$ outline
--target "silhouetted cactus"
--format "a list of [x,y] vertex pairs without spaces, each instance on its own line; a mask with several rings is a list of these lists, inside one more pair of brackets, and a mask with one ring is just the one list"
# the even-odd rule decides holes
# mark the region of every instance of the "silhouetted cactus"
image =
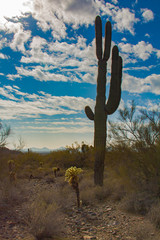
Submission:
[[103,180],[104,164],[106,144],[106,124],[107,116],[114,113],[118,107],[120,101],[121,95],[121,89],[122,67],[122,59],[119,55],[118,47],[114,46],[112,50],[112,54],[111,77],[109,97],[106,105],[106,95],[105,97],[106,89],[106,80],[107,66],[107,62],[110,56],[111,40],[111,23],[108,21],[105,26],[105,37],[104,52],[102,57],[102,25],[101,18],[97,15],[95,22],[96,46],[96,53],[98,60],[98,66],[97,89],[97,93],[95,109],[95,113],[94,114],[89,106],[85,106],[85,112],[88,118],[94,121],[94,144],[95,154],[94,177],[94,184],[102,186],[103,184]]

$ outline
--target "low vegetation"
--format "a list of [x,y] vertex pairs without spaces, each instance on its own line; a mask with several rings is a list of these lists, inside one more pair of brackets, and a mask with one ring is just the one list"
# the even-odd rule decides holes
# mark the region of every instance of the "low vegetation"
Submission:
[[[159,201],[160,195],[160,115],[159,111],[142,111],[138,113],[134,102],[132,102],[131,107],[119,111],[119,123],[110,123],[110,138],[111,140],[107,146],[106,152],[104,182],[103,187],[94,185],[93,174],[94,151],[92,146],[88,146],[83,141],[81,145],[75,142],[72,146],[67,146],[64,150],[54,151],[48,154],[43,155],[29,151],[26,153],[19,151],[11,151],[4,147],[0,147],[0,203],[1,209],[9,207],[24,202],[28,192],[28,188],[32,189],[32,179],[38,181],[44,181],[55,186],[48,190],[41,188],[35,199],[31,202],[27,202],[25,210],[25,220],[28,225],[31,232],[38,239],[59,235],[63,228],[63,219],[68,211],[69,212],[74,205],[79,207],[88,205],[92,206],[102,202],[103,204],[107,199],[120,202],[121,209],[130,213],[145,216],[158,230],[160,227],[160,219],[158,213],[160,209],[160,205]],[[136,240],[141,239],[144,234],[148,235],[147,231],[140,229],[137,232]],[[65,177],[72,187],[72,189],[65,181]],[[16,177],[16,181],[12,177],[12,172]],[[31,187],[26,188],[24,187],[26,183]]]

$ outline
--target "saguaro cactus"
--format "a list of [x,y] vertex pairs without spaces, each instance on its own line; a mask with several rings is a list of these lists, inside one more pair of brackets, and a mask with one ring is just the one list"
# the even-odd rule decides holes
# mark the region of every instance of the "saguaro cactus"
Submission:
[[97,16],[95,20],[96,47],[96,53],[98,60],[98,67],[97,88],[97,92],[95,110],[95,114],[88,105],[85,108],[85,112],[88,118],[94,121],[94,144],[95,154],[94,177],[94,181],[95,185],[99,185],[102,186],[103,184],[104,162],[106,145],[106,126],[107,116],[114,113],[118,107],[120,101],[121,95],[121,90],[122,68],[122,59],[119,55],[118,47],[114,46],[112,50],[112,55],[111,76],[109,98],[106,104],[106,95],[105,97],[106,89],[106,80],[107,66],[107,62],[110,56],[111,40],[111,23],[108,21],[105,26],[105,35],[104,52],[102,56],[102,24],[100,16]]

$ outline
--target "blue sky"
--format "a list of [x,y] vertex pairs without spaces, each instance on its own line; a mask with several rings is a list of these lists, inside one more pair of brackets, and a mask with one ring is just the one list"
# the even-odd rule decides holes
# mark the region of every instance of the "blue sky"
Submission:
[[[142,108],[152,110],[160,107],[160,33],[159,29],[160,23],[160,5],[159,0],[112,0],[108,1],[98,0],[16,0],[16,5],[14,0],[6,0],[1,3],[0,10],[0,118],[3,124],[9,125],[12,130],[8,146],[11,148],[17,144],[20,137],[24,140],[26,148],[35,147],[46,147],[53,149],[71,144],[76,141],[80,143],[83,141],[90,144],[93,144],[93,122],[87,119],[84,113],[84,107],[89,104],[94,110],[96,93],[97,61],[95,53],[95,39],[94,22],[96,15],[102,16],[103,32],[106,20],[112,21],[112,46],[118,45],[120,53],[123,59],[122,97],[119,109],[126,103],[129,107],[133,98],[137,104],[138,110]],[[111,60],[109,60],[107,67],[107,83],[106,98],[108,95]],[[117,112],[108,118],[116,122],[117,117]]]

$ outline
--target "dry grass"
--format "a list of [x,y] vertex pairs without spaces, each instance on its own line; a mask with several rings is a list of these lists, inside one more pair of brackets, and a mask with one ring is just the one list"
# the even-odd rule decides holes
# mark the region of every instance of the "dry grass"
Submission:
[[121,204],[122,209],[131,213],[134,213],[143,215],[147,214],[150,209],[152,205],[155,201],[155,198],[147,192],[136,192],[126,195],[122,201]]
[[136,227],[132,230],[134,230],[134,234],[133,234],[136,239],[137,240],[157,240],[159,239],[158,236],[157,236],[154,234],[155,230],[152,224],[148,222],[146,223],[144,224],[146,225],[136,225]]
[[64,229],[63,223],[64,215],[61,210],[60,205],[57,204],[54,197],[54,193],[46,190],[41,193],[41,194],[37,196],[36,200],[31,203],[27,204],[25,208],[25,220],[29,227],[31,233],[39,240],[43,239],[44,238],[49,238],[57,236],[59,236]]
[[160,213],[159,215],[160,211],[160,202],[158,201],[157,203],[153,204],[148,214],[148,216],[151,222],[158,228],[160,228]]
[[20,183],[12,184],[10,183],[8,179],[4,179],[6,180],[0,181],[0,205],[2,206],[9,207],[16,204],[21,203],[24,201],[25,197],[25,190],[23,186],[22,187]]
[[112,191],[111,188],[108,183],[107,179],[104,180],[104,185],[103,187],[97,186],[94,185],[93,176],[93,174],[84,175],[80,182],[80,199],[82,200],[82,204],[85,205],[92,205],[97,203],[97,202],[106,200],[111,194]]

